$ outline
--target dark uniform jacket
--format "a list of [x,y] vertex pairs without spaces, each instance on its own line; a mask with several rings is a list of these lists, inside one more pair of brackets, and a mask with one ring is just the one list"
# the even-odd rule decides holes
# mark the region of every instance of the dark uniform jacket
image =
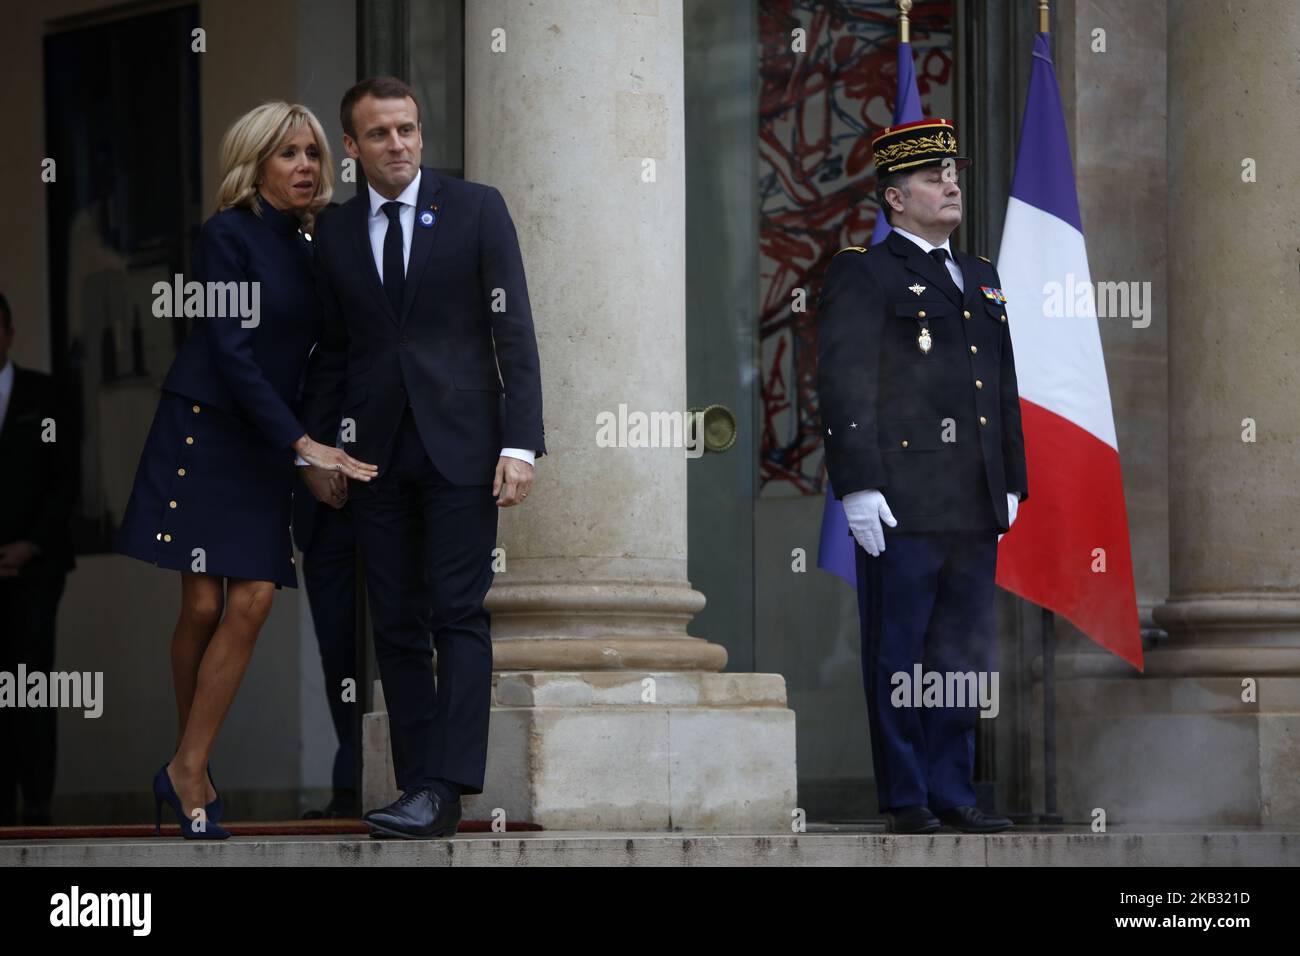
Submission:
[[836,498],[868,488],[882,491],[898,524],[893,533],[1008,530],[1007,492],[1029,497],[1018,391],[1006,303],[986,296],[981,287],[1000,291],[998,272],[986,259],[954,251],[966,289],[959,299],[947,269],[910,240],[894,232],[868,251],[853,247],[835,254],[825,276],[818,317],[818,391],[827,469]]

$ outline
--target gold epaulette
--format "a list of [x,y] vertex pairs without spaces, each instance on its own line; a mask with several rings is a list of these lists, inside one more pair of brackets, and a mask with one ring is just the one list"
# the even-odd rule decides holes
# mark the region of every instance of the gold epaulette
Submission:
[[845,251],[852,251],[860,253],[867,253],[867,248],[859,246],[848,246],[839,250],[835,255],[837,255]]

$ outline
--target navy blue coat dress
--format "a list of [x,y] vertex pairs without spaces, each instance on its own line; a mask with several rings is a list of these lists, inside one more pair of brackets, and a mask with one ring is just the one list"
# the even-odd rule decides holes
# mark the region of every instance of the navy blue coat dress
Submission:
[[224,210],[205,222],[195,249],[192,279],[203,283],[258,282],[259,306],[256,324],[246,327],[239,316],[198,318],[164,380],[158,409],[142,453],[130,499],[113,550],[168,569],[200,571],[217,576],[269,581],[279,586],[297,587],[290,528],[295,472],[292,444],[306,432],[294,410],[299,383],[310,351],[320,333],[320,315],[313,284],[311,245],[295,218],[261,201],[260,214],[243,207]]

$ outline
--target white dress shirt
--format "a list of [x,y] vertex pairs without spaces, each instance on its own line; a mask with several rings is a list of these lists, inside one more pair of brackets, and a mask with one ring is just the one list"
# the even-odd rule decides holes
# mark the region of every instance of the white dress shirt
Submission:
[[[369,202],[368,233],[374,262],[382,286],[384,269],[383,252],[390,220],[382,208],[387,202],[394,201],[402,204],[398,214],[402,235],[404,268],[408,267],[414,227],[416,210],[422,171],[417,169],[417,174],[395,200],[388,200],[377,192],[372,185],[368,185]],[[514,448],[503,448],[499,456],[519,459],[531,465],[535,464],[535,450]],[[296,459],[298,464],[306,464],[300,456]]]
[[3,429],[14,386],[15,372],[12,360],[6,358],[5,365],[0,370],[0,432]]
[[948,253],[945,264],[958,289],[964,293],[964,281],[962,273],[951,251],[949,239],[945,239],[941,245],[937,246],[929,242],[925,239],[909,232],[897,226],[892,226],[893,230],[919,246],[928,255],[934,248],[942,248]]
[[[368,230],[372,253],[382,286],[383,280],[383,252],[389,220],[382,208],[389,200],[379,194],[372,186],[368,185],[370,208],[368,220]],[[402,231],[404,267],[408,266],[413,233],[416,207],[422,171],[418,171],[414,178],[395,200],[400,203],[399,218]]]

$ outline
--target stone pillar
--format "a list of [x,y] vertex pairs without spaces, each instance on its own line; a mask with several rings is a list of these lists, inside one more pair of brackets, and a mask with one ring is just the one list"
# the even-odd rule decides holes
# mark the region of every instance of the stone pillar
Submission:
[[[546,438],[550,457],[539,463],[537,486],[525,506],[503,515],[501,541],[508,563],[490,598],[498,670],[655,667],[721,670],[726,660],[724,648],[687,636],[685,626],[705,602],[687,583],[686,459],[682,448],[598,448],[595,443],[597,415],[605,411],[685,411],[685,212],[682,18],[679,2],[548,1],[525,5],[502,2],[474,3],[466,11],[466,177],[501,188],[520,234],[543,367]],[[653,161],[653,182],[643,182],[643,162]]]
[[[1121,675],[1112,660],[1080,654],[1061,671],[1062,808],[1076,820],[1102,806],[1112,822],[1292,825],[1300,822],[1300,496],[1300,348],[1296,347],[1296,232],[1300,203],[1294,188],[1300,129],[1291,119],[1300,78],[1300,9],[1290,0],[1265,0],[1247,5],[1208,0],[1168,3],[1168,291],[1170,595],[1152,614],[1170,639],[1147,653],[1143,676]],[[1241,181],[1245,159],[1255,162],[1257,182]]]
[[795,805],[794,720],[780,675],[720,674],[726,649],[686,633],[686,626],[705,601],[687,582],[686,457],[682,447],[598,447],[598,414],[686,412],[683,14],[680,0],[541,0],[528,4],[483,0],[466,6],[466,177],[501,189],[519,232],[541,357],[548,456],[538,461],[537,482],[526,504],[503,513],[499,538],[506,562],[489,597],[497,672],[486,793],[466,804],[467,818],[486,818],[499,806],[510,819],[569,829],[787,828]]
[[[1203,703],[1205,731],[1217,737],[1215,778],[1229,777],[1219,805],[1205,804],[1206,817],[1275,824],[1300,822],[1300,479],[1300,349],[1296,348],[1296,242],[1300,205],[1294,186],[1300,127],[1278,117],[1293,114],[1300,75],[1300,9],[1290,0],[1264,0],[1244,6],[1196,0],[1169,4],[1170,527],[1171,595],[1155,617],[1172,635],[1168,649],[1150,654],[1148,674],[1178,680]],[[1200,777],[1205,736],[1198,735],[1179,748]],[[1257,681],[1257,701],[1242,701],[1244,678]],[[1243,182],[1243,160],[1254,161],[1256,182]],[[1243,440],[1250,419],[1255,440]]]

